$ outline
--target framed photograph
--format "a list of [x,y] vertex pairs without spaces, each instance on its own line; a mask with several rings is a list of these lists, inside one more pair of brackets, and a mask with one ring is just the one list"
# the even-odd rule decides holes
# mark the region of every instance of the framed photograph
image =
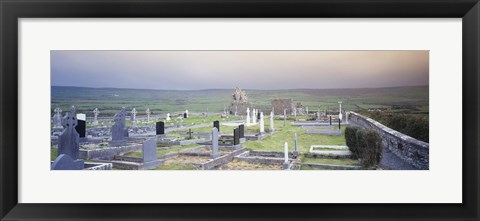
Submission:
[[39,1],[1,1],[1,82],[1,220],[56,219],[74,220],[103,219],[159,220],[176,219],[241,219],[250,220],[273,219],[363,220],[369,219],[412,220],[442,219],[478,220],[479,196],[478,106],[479,88],[479,1],[319,1],[161,1],[95,1],[83,0]]

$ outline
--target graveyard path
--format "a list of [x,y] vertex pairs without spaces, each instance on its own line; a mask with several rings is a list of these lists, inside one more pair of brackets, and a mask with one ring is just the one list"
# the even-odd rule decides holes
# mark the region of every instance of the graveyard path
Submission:
[[380,168],[387,170],[416,170],[418,169],[414,167],[403,160],[397,156],[387,148],[383,148],[382,159],[379,165]]

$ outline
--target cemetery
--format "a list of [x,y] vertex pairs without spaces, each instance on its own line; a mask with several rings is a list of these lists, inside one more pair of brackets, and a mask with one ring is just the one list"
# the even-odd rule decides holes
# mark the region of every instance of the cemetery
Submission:
[[[223,104],[223,112],[206,106],[194,111],[186,109],[174,111],[153,113],[150,108],[128,107],[120,106],[114,114],[102,114],[103,110],[93,105],[88,112],[79,112],[73,103],[68,111],[52,105],[53,116],[51,123],[51,170],[57,170],[358,170],[403,169],[382,167],[382,154],[388,154],[416,169],[428,169],[429,151],[429,144],[416,139],[387,127],[376,121],[353,111],[342,108],[342,100],[337,101],[337,107],[327,106],[322,110],[319,105],[309,106],[288,98],[270,99],[270,105],[255,106],[256,100],[248,97],[246,92],[237,87],[232,94],[230,102]],[[374,141],[375,156],[365,155]],[[352,135],[353,130],[360,131]],[[369,138],[376,139],[369,143]],[[367,142],[363,147],[361,142]],[[365,133],[365,137],[358,136]]]

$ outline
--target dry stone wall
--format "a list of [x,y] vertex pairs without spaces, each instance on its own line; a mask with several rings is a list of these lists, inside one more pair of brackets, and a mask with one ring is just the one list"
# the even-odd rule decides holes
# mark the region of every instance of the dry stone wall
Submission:
[[425,142],[416,139],[392,129],[372,119],[359,114],[354,112],[350,112],[349,119],[349,123],[353,125],[359,126],[365,128],[372,129],[376,131],[381,135],[384,147],[388,148],[392,152],[405,161],[418,169],[422,169],[429,170],[429,144]]

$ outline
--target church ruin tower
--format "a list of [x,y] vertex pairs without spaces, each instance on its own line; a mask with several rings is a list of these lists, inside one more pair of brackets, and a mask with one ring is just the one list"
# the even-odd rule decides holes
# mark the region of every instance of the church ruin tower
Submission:
[[231,114],[235,114],[233,113],[237,112],[237,114],[246,114],[246,111],[247,109],[250,105],[248,101],[248,98],[245,91],[243,91],[238,87],[236,87],[233,94],[232,95],[232,99],[231,104],[229,110]]

